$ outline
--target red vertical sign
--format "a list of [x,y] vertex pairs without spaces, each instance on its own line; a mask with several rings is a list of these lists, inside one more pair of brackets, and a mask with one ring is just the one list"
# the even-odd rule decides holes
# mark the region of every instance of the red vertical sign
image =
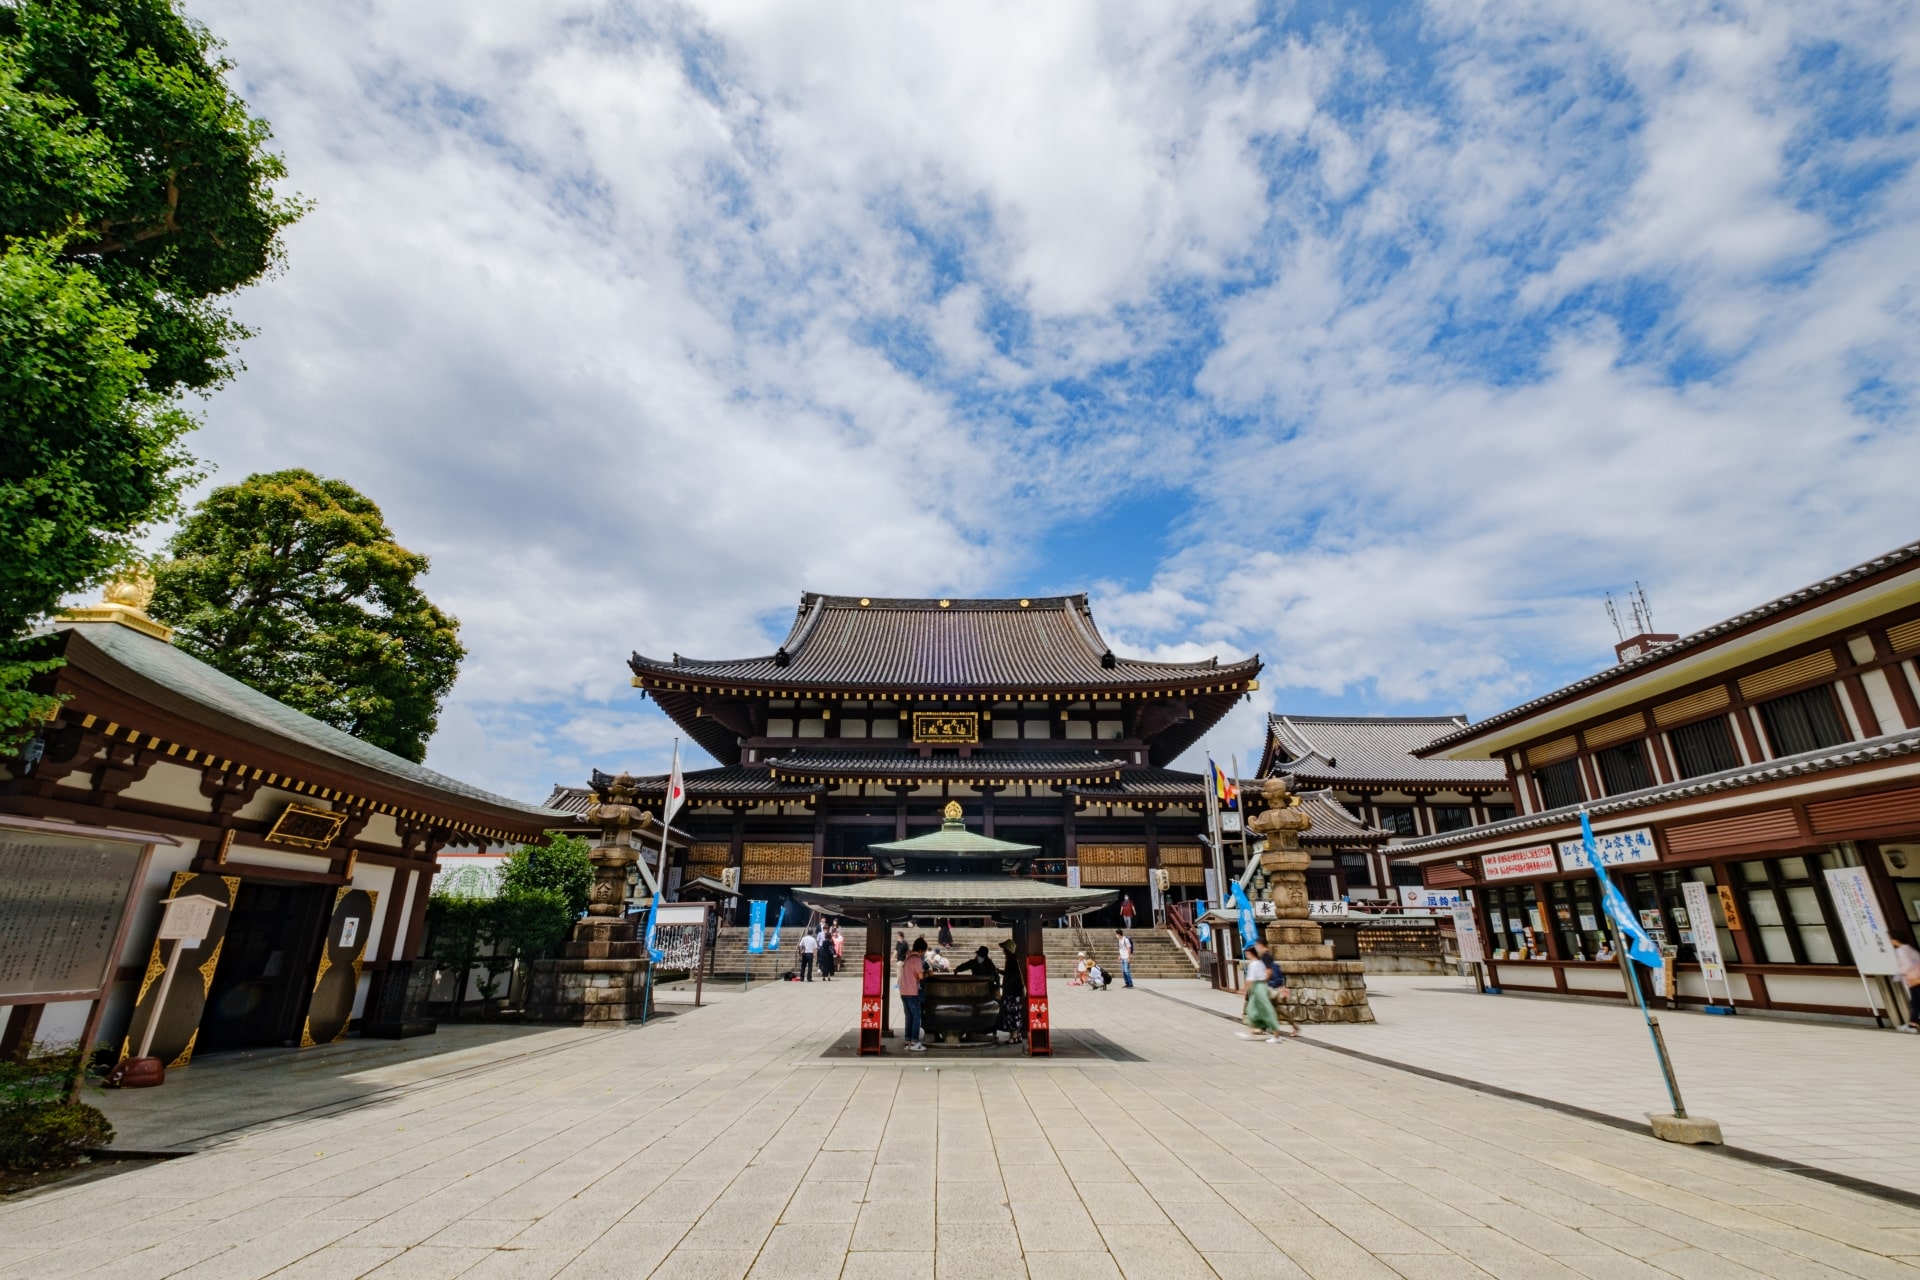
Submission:
[[882,956],[870,954],[864,958],[858,1055],[878,1054],[882,1052],[881,1032],[885,994],[884,961]]
[[1029,1055],[1051,1055],[1050,1028],[1047,988],[1046,961],[1044,955],[1030,955],[1027,959],[1027,1018],[1028,1024],[1027,1051]]

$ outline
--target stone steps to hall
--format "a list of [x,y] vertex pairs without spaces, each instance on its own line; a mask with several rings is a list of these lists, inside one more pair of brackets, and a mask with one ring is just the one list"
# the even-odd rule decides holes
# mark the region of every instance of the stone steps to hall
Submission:
[[[721,927],[710,971],[715,978],[739,980],[749,971],[754,980],[771,979],[799,967],[798,933],[790,927],[782,930],[780,952],[749,955],[746,927]],[[1048,928],[1044,933],[1050,979],[1071,979],[1079,950],[1084,950],[1118,979],[1116,939],[1111,931]],[[1132,967],[1136,978],[1201,978],[1189,956],[1164,929],[1140,928],[1132,931],[1136,951]],[[1003,929],[955,928],[953,945],[941,949],[956,965],[971,957],[979,945],[988,946],[997,966],[1003,962],[999,942],[1010,935]],[[849,959],[864,942],[864,929],[853,931],[847,938]],[[923,935],[931,946],[937,943],[936,929],[915,929],[906,931],[910,941]]]

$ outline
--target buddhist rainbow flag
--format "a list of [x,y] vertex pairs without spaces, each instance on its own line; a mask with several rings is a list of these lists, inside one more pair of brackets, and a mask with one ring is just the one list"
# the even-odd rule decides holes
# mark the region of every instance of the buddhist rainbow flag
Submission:
[[1209,757],[1208,766],[1215,803],[1220,811],[1236,811],[1238,807],[1238,791],[1237,784],[1228,778]]

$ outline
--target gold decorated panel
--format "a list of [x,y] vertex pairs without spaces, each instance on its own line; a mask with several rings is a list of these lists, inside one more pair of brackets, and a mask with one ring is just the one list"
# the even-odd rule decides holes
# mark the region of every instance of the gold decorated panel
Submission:
[[1160,864],[1164,867],[1203,867],[1205,862],[1204,851],[1198,846],[1179,846],[1161,845],[1159,851]]
[[1203,887],[1205,883],[1205,869],[1201,866],[1176,865],[1165,868],[1170,885]]
[[730,864],[731,856],[731,846],[726,843],[695,843],[689,846],[686,862],[690,866],[711,866],[724,867]]
[[1147,882],[1147,869],[1143,863],[1139,865],[1119,864],[1098,864],[1090,865],[1082,861],[1080,868],[1080,884],[1084,887],[1111,887],[1144,886]]
[[813,847],[810,842],[750,842],[743,845],[743,883],[768,884],[810,884],[812,880],[812,859]]
[[1079,844],[1077,848],[1078,859],[1082,869],[1089,866],[1130,865],[1145,866],[1147,859],[1146,845],[1096,844]]
[[916,743],[949,744],[974,744],[979,742],[979,713],[971,711],[918,711],[913,713],[912,723],[913,739]]

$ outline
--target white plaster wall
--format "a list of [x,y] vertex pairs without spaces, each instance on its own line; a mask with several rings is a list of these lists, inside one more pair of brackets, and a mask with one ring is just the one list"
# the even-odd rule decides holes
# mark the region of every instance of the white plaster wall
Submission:
[[397,828],[396,820],[392,815],[383,813],[374,813],[360,835],[356,838],[355,843],[366,845],[378,845],[396,850],[400,848],[402,843]]
[[206,812],[209,802],[199,789],[201,771],[196,767],[179,764],[163,759],[152,766],[145,777],[132,784],[121,793],[124,798]]
[[382,942],[381,932],[395,874],[392,867],[356,864],[355,873],[350,883],[351,888],[367,890],[375,894],[373,918],[364,954],[370,958],[378,956]]
[[1856,1011],[1862,1014],[1867,1013],[1867,992],[1857,977],[1833,977],[1810,975],[1767,974],[1765,981],[1769,998],[1776,1003],[1831,1006],[1840,1011]]
[[1881,733],[1895,732],[1904,726],[1887,673],[1884,669],[1862,673],[1861,680],[1870,704],[1879,722]]
[[276,817],[289,803],[297,803],[312,807],[326,807],[315,798],[288,791],[262,786],[245,806],[239,810],[236,816],[246,819],[265,820]]
[[257,866],[326,874],[333,868],[330,855],[298,852],[291,850],[239,844],[237,840],[228,855],[228,860]]

